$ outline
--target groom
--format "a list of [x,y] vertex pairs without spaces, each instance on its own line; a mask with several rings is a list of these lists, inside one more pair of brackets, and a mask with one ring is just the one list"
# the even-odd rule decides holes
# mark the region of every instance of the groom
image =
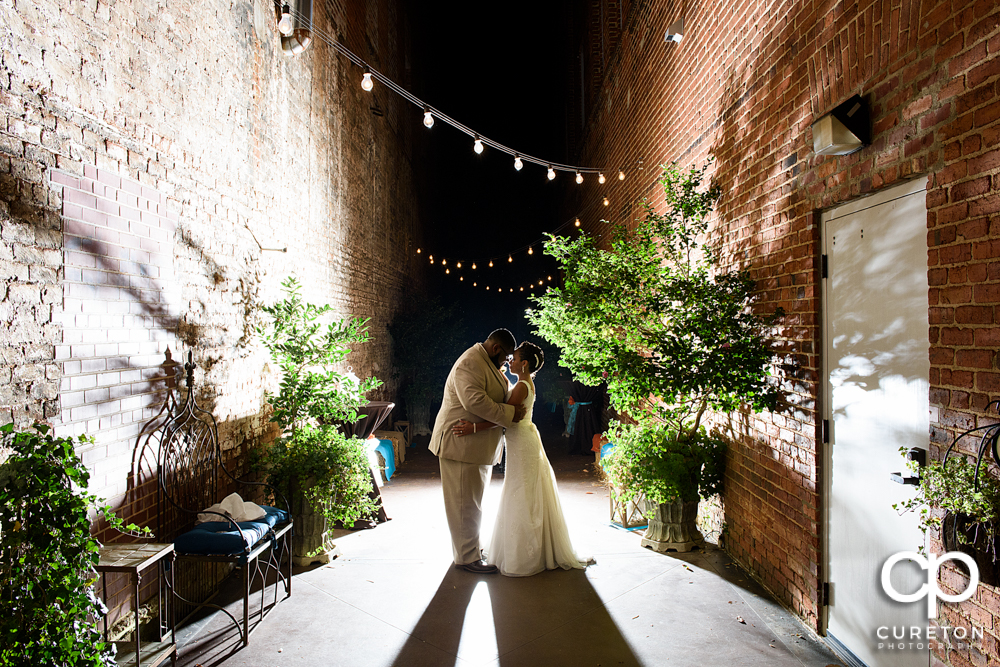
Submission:
[[482,500],[485,488],[489,483],[493,465],[501,460],[501,429],[493,428],[459,438],[452,433],[452,426],[460,419],[477,422],[486,421],[506,427],[522,419],[526,411],[525,406],[504,404],[509,382],[499,369],[512,355],[516,346],[514,336],[507,329],[499,329],[492,332],[486,340],[466,350],[454,364],[447,378],[441,407],[437,415],[428,450],[439,457],[446,514],[452,539],[455,566],[480,575],[496,573],[497,567],[482,563],[479,538]]

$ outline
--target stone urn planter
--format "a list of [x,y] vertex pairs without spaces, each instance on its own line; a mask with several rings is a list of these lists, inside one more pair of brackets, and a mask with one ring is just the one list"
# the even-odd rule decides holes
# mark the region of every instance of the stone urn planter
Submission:
[[339,550],[334,543],[328,520],[319,509],[305,497],[299,484],[295,484],[290,502],[294,523],[294,532],[292,540],[292,561],[295,566],[308,566],[316,563],[326,564],[339,555]]
[[661,553],[669,551],[686,552],[704,545],[704,539],[696,524],[697,520],[699,501],[677,501],[655,505],[647,502],[644,512],[649,521],[640,545]]

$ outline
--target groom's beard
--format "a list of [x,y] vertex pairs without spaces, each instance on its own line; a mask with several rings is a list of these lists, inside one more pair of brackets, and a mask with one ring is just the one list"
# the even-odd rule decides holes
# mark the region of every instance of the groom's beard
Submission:
[[502,355],[498,354],[495,356],[491,356],[490,359],[495,366],[498,370],[502,367]]

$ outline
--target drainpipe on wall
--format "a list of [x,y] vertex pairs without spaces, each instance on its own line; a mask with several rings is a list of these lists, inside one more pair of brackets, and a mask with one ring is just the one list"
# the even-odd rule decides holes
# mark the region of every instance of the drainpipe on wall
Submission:
[[281,47],[284,54],[290,57],[301,53],[308,48],[312,40],[311,28],[312,24],[312,14],[313,4],[312,0],[285,0],[282,6],[282,13],[287,8],[290,14],[291,28],[290,32],[281,32]]

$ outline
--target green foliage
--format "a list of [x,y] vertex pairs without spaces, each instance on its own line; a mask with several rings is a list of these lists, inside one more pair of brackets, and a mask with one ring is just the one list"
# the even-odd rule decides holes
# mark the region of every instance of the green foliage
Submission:
[[[561,364],[570,369],[576,379],[591,386],[606,381],[613,408],[642,427],[617,431],[616,449],[620,480],[628,480],[651,498],[677,496],[688,498],[702,483],[686,472],[704,469],[707,460],[717,467],[718,446],[701,432],[701,421],[706,410],[728,412],[744,407],[757,411],[777,408],[781,393],[768,373],[775,356],[769,340],[773,326],[784,313],[780,308],[770,315],[757,313],[755,285],[746,272],[722,270],[715,248],[705,243],[709,217],[720,194],[719,188],[702,186],[707,166],[686,171],[672,166],[664,167],[660,182],[664,189],[665,205],[663,213],[644,200],[644,217],[631,230],[622,224],[614,228],[606,250],[585,234],[575,238],[550,236],[545,251],[560,261],[564,286],[534,299],[536,306],[527,316],[539,335],[561,348]],[[686,466],[677,463],[686,456],[691,460]]]
[[75,453],[76,440],[52,437],[46,425],[36,424],[33,431],[15,432],[12,423],[0,427],[4,447],[11,453],[0,465],[0,609],[0,664],[24,664],[54,666],[114,666],[113,646],[104,642],[96,624],[108,611],[94,590],[100,545],[91,535],[90,509],[103,513],[113,528],[134,533],[139,530],[134,524],[126,526],[95,496],[87,492],[89,473]]
[[402,394],[408,410],[422,402],[428,404],[434,396],[439,396],[449,371],[455,360],[465,348],[466,327],[457,303],[445,304],[437,297],[418,295],[408,300],[389,325],[389,332],[392,338],[395,375],[403,386]]
[[257,327],[256,332],[283,372],[278,393],[266,395],[273,408],[272,420],[283,428],[294,431],[312,421],[325,423],[354,422],[358,419],[357,409],[366,403],[365,393],[382,385],[381,381],[374,377],[359,381],[332,368],[350,354],[353,345],[368,342],[367,319],[357,318],[330,321],[324,326],[320,320],[333,309],[328,305],[318,306],[302,302],[301,287],[295,278],[289,277],[282,283],[285,299],[261,309],[271,318],[267,324]]
[[[921,529],[926,534],[930,528],[941,529],[944,512],[961,518],[963,524],[977,526],[985,530],[988,535],[995,536],[1000,523],[1000,480],[982,466],[977,477],[975,461],[961,455],[951,455],[944,461],[931,460],[921,469],[914,461],[906,461],[909,469],[920,476],[917,495],[905,502],[893,504],[893,508],[901,513],[909,511],[917,512]],[[973,545],[970,535],[976,532],[960,530],[956,532],[960,545]],[[899,451],[905,456],[908,448],[902,446]],[[939,508],[943,513],[934,513],[931,508]],[[919,550],[924,554],[924,545]]]
[[719,193],[717,188],[701,189],[705,167],[684,172],[673,166],[664,168],[662,179],[668,209],[660,214],[644,201],[646,217],[631,231],[620,225],[614,229],[609,250],[599,248],[590,237],[550,237],[545,250],[561,263],[565,285],[534,299],[537,305],[527,316],[540,335],[562,349],[561,362],[582,382],[594,385],[606,380],[614,408],[636,420],[654,419],[670,423],[677,432],[696,432],[705,409],[731,411],[745,403],[755,410],[775,407],[781,394],[769,380],[768,368],[774,356],[767,337],[781,310],[768,317],[754,312],[754,283],[743,271],[721,272],[713,249],[700,242],[706,230],[708,216]]
[[689,433],[682,439],[665,425],[639,425],[616,423],[609,429],[608,437],[616,445],[602,462],[603,470],[609,481],[620,493],[623,500],[632,500],[641,495],[655,505],[676,500],[696,501],[701,497],[709,497],[722,491],[725,456],[725,445],[721,440],[708,436],[702,428],[693,434]]
[[266,395],[273,408],[272,421],[280,425],[285,433],[264,452],[262,459],[271,483],[284,490],[301,489],[331,522],[341,521],[349,525],[355,520],[372,512],[375,504],[366,496],[372,489],[364,443],[358,438],[346,438],[336,427],[340,424],[356,422],[360,417],[358,410],[367,403],[365,393],[380,386],[381,381],[373,377],[361,380],[335,370],[332,366],[345,360],[354,346],[368,341],[367,319],[355,318],[331,321],[325,325],[320,320],[333,309],[328,305],[318,306],[302,302],[299,283],[289,276],[282,284],[286,298],[262,309],[271,320],[256,330],[264,345],[281,368],[282,374],[278,393]]
[[332,425],[305,425],[288,438],[281,438],[272,444],[267,454],[269,462],[268,481],[291,496],[300,490],[314,507],[318,508],[329,521],[350,526],[357,520],[370,516],[377,510],[376,504],[368,495],[372,489],[367,455],[363,441],[358,438],[349,438]]

